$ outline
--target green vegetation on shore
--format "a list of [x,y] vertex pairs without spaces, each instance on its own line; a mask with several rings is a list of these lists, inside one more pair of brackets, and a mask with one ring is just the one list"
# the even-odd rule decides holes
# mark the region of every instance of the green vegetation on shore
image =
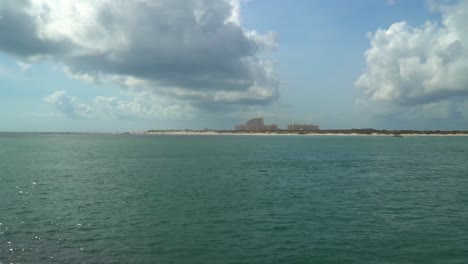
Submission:
[[367,129],[331,129],[308,131],[293,131],[285,130],[263,131],[251,131],[229,130],[212,130],[208,129],[200,130],[194,130],[187,129],[183,130],[150,130],[146,133],[175,133],[179,132],[196,133],[207,133],[212,132],[222,134],[244,134],[248,133],[257,134],[259,133],[264,134],[328,134],[339,134],[350,135],[354,134],[363,135],[400,135],[404,134],[417,135],[468,135],[468,131],[456,130],[389,130]]

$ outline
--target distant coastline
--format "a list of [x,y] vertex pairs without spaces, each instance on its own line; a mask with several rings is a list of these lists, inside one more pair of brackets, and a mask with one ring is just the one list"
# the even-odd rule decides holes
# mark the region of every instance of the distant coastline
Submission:
[[209,129],[203,130],[197,130],[186,129],[182,130],[156,130],[110,133],[112,132],[30,132],[0,132],[0,134],[32,134],[55,135],[215,135],[254,136],[375,136],[398,137],[425,136],[468,136],[468,131],[452,130],[451,131],[445,130],[376,130],[360,129],[326,130],[304,131],[290,131],[286,130],[264,131],[248,131],[226,130],[213,130]]
[[127,134],[159,135],[225,135],[260,136],[289,136],[287,135],[296,136],[387,136],[394,137],[417,136],[468,136],[468,131],[462,131],[454,130],[450,131],[434,130],[385,130],[363,129],[326,130],[306,131],[290,131],[286,130],[264,131],[248,131],[226,130],[191,130],[188,129],[184,130],[150,130],[143,132],[132,132]]

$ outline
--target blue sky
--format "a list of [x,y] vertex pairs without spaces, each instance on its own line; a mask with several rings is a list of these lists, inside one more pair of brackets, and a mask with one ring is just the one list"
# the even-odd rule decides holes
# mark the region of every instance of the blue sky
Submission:
[[96,132],[137,131],[156,129],[212,128],[227,129],[252,117],[263,116],[268,123],[277,123],[283,128],[289,123],[313,123],[325,128],[435,129],[468,129],[468,79],[465,75],[468,66],[468,1],[315,0],[263,0],[237,1],[204,0],[150,1],[80,1],[48,1],[38,0],[22,1],[5,0],[0,6],[0,68],[0,131],[85,131]]

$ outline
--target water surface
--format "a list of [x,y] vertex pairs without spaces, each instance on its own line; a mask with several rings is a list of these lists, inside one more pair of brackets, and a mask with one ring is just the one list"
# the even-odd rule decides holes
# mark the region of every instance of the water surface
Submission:
[[373,263],[468,263],[468,137],[419,137],[395,138],[391,137],[229,136],[161,136],[0,134],[0,263]]

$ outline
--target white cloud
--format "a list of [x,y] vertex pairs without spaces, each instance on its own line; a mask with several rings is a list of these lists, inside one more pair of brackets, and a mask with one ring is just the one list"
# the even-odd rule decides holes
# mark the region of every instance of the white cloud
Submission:
[[76,73],[71,70],[70,69],[69,67],[65,66],[62,70],[68,77],[81,81],[85,83],[96,84],[100,83],[100,76],[94,74],[84,73]]
[[[4,0],[0,6],[0,15],[2,19],[0,26],[0,34],[9,36],[0,40],[0,49],[14,55],[24,62],[33,63],[43,60],[55,61],[63,64],[65,73],[73,78],[92,83],[115,81],[126,88],[147,90],[166,95],[172,94],[174,102],[184,98],[189,104],[200,106],[220,103],[220,98],[230,104],[240,104],[261,105],[274,101],[278,95],[278,82],[268,55],[277,46],[275,33],[262,34],[242,27],[240,13],[241,0],[181,0],[161,1],[139,0],[84,0],[80,1],[66,0]],[[189,94],[202,94],[195,98],[176,95],[184,90]]]
[[70,117],[86,117],[91,112],[91,108],[87,105],[78,102],[76,97],[68,96],[65,91],[61,90],[62,91],[57,91],[52,94],[48,96],[44,99],[47,103],[53,106],[60,112]]
[[465,107],[468,97],[468,1],[461,1],[455,5],[441,5],[434,1],[430,5],[431,9],[442,14],[442,22],[426,22],[420,26],[412,26],[405,22],[394,23],[388,29],[380,29],[373,33],[369,33],[370,47],[365,53],[367,68],[365,73],[360,76],[355,85],[362,93],[362,97],[358,101],[358,105],[362,112],[384,120],[389,118],[394,121],[401,120],[416,120],[422,125],[425,121],[428,127],[433,127],[433,121],[437,120],[443,124],[443,120],[450,121],[447,126],[461,128],[465,128],[468,117]]
[[197,110],[188,104],[181,102],[175,103],[159,96],[154,95],[151,91],[143,92],[127,92],[121,96],[127,99],[121,99],[114,97],[96,96],[93,100],[86,102],[82,102],[77,98],[73,96],[68,96],[65,91],[61,90],[53,93],[44,99],[50,105],[54,107],[56,111],[69,117],[77,118],[98,119],[159,119],[180,120],[193,118]]
[[468,44],[468,1],[462,1],[456,6],[449,8],[444,8],[442,24],[427,22],[423,25],[418,27],[411,26],[404,22],[394,23],[387,29],[380,29],[370,35],[371,46],[366,52],[367,71],[357,80],[356,85],[369,100],[376,102],[382,102],[394,105],[416,105],[430,103],[448,99],[454,96],[468,96]]
[[28,71],[32,66],[32,64],[26,63],[19,61],[18,60],[17,64],[22,71]]
[[128,118],[151,119],[165,119],[176,120],[193,118],[196,112],[190,105],[182,103],[183,102],[175,103],[164,99],[149,92],[143,93],[127,92],[125,97],[131,100],[124,100],[113,97],[109,97],[97,96],[94,100],[93,104],[94,114],[100,118],[115,118],[124,119]]

